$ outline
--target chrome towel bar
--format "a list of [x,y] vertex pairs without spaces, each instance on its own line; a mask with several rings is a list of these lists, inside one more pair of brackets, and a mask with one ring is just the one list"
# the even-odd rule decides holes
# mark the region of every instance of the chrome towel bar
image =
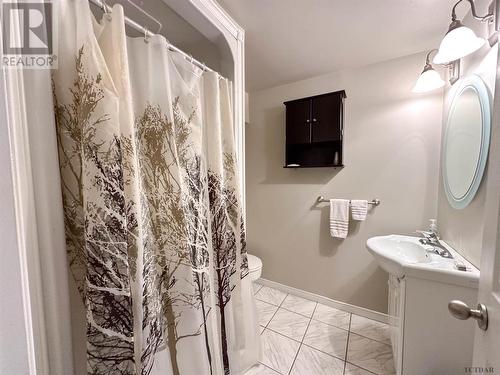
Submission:
[[[373,199],[370,201],[368,201],[368,204],[373,206],[376,207],[376,206],[380,205],[381,201],[378,199]],[[329,200],[324,198],[323,196],[319,196],[316,201],[318,203],[328,203],[331,201]]]

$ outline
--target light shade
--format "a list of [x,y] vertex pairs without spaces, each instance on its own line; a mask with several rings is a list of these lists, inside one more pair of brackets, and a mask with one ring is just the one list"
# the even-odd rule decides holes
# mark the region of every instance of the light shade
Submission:
[[417,93],[421,93],[431,91],[442,87],[445,85],[445,81],[441,77],[438,72],[431,67],[426,66],[425,70],[421,74],[411,92]]
[[[481,48],[485,44],[485,39],[476,36],[473,30],[460,24],[453,26],[453,22],[448,32],[443,39],[440,45],[439,50],[433,60],[434,63],[439,64],[445,64],[457,60],[474,52]],[[454,21],[458,23],[460,21]]]

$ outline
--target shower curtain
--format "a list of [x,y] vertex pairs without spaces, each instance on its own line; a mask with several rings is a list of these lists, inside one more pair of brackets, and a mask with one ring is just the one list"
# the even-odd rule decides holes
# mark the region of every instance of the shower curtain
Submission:
[[58,69],[52,74],[68,261],[86,310],[87,354],[87,374],[242,374],[259,359],[258,329],[248,270],[231,107],[230,83],[215,73],[203,72],[178,54],[167,50],[167,41],[162,36],[130,38],[126,36],[123,9],[118,5],[98,23],[91,14],[87,0],[60,1]]

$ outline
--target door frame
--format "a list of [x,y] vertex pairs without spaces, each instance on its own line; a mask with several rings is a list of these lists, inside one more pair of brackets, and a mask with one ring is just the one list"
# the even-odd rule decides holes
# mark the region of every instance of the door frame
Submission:
[[[500,264],[494,264],[500,262],[500,146],[500,44],[497,40],[497,64],[494,95],[492,99],[491,138],[490,149],[488,159],[485,206],[485,225],[483,229],[483,236],[480,267],[480,275],[478,295],[478,303],[484,303],[488,309],[488,299],[491,298],[493,284],[498,282],[499,273],[495,274],[495,269],[500,269]],[[482,366],[487,361],[486,354],[480,346],[484,335],[488,335],[488,331],[483,331],[476,326],[474,338],[473,366]],[[494,0],[495,24],[495,30],[500,34],[500,0]],[[497,317],[495,324],[499,323],[500,318]],[[489,319],[491,324],[492,316],[490,313]],[[497,315],[500,312],[494,311]],[[483,340],[482,344],[486,344]]]

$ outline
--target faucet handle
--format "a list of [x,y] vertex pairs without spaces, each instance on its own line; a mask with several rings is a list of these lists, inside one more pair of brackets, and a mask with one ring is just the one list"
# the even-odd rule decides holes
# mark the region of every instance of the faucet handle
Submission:
[[421,230],[418,230],[415,232],[421,234],[424,238],[429,239],[437,239],[437,235],[434,232]]

